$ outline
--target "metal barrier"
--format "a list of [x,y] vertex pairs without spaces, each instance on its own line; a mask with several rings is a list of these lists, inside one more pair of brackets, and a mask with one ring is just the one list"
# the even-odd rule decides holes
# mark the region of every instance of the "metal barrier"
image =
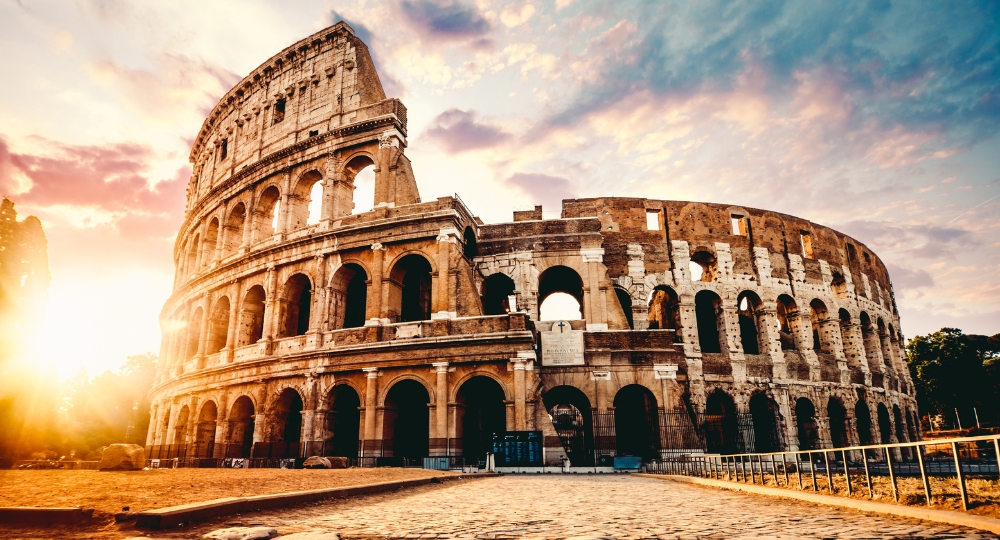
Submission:
[[[853,496],[852,478],[864,477],[869,499],[874,497],[873,478],[888,477],[893,499],[899,503],[898,478],[920,476],[926,505],[933,506],[930,477],[952,477],[956,479],[963,509],[968,510],[970,504],[966,480],[971,477],[997,478],[1000,485],[1000,435],[992,435],[916,442],[825,449],[761,453],[689,455],[664,459],[644,464],[646,472],[700,477],[765,484],[769,475],[777,486],[791,487],[790,474],[794,474],[800,489],[807,489],[803,483],[803,474],[807,475],[814,491],[820,491],[817,475],[826,475],[826,490],[835,495]],[[844,477],[845,491],[834,489],[834,476]]]

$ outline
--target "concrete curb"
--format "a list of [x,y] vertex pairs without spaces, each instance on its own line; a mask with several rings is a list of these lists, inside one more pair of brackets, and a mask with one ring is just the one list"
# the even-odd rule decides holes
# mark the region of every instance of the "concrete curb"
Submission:
[[53,524],[77,524],[87,521],[92,518],[95,509],[78,507],[60,508],[28,507],[0,507],[0,523],[17,525],[24,524],[42,525]]
[[917,519],[973,528],[1000,534],[1000,520],[956,511],[935,509],[926,507],[906,506],[807,492],[802,492],[789,489],[769,487],[719,480],[682,476],[641,473],[634,476],[714,487],[768,496],[773,496],[799,500],[819,504]]
[[137,516],[136,525],[141,528],[163,529],[230,514],[257,511],[318,501],[333,498],[342,498],[381,493],[407,488],[453,480],[483,478],[497,475],[488,473],[441,476],[346,487],[322,489],[247,497],[230,497],[195,503],[139,512]]

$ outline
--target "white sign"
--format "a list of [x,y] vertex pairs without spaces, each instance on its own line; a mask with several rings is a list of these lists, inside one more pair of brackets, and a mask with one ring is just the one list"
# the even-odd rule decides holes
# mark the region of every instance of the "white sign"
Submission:
[[557,321],[549,332],[541,332],[542,366],[563,366],[584,365],[584,330],[572,330],[567,321]]
[[611,381],[611,375],[610,371],[593,371],[592,374],[592,380]]
[[678,365],[654,365],[654,375],[655,379],[668,379],[675,380],[677,376]]

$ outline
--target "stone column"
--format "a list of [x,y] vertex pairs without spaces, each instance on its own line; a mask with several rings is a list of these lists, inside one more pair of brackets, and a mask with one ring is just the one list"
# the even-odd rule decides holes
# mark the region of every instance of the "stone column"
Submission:
[[311,300],[309,326],[306,336],[306,348],[314,348],[322,344],[321,327],[323,306],[326,297],[325,276],[326,265],[324,255],[314,256],[315,268],[315,276],[316,282],[314,285]]
[[263,318],[263,335],[260,341],[264,343],[263,348],[263,353],[269,356],[272,352],[273,343],[273,338],[278,321],[278,317],[275,312],[279,304],[277,297],[277,273],[273,265],[269,265],[267,270],[266,285],[266,289],[265,310]]
[[240,312],[239,307],[242,301],[240,298],[241,288],[240,283],[235,283],[231,289],[231,296],[229,322],[227,331],[226,350],[226,361],[231,363],[234,359],[234,351],[237,338],[239,316]]
[[147,430],[147,434],[145,446],[150,446],[154,444],[155,434],[155,429],[158,424],[158,416],[160,413],[160,407],[156,404],[152,404],[150,408],[150,424]]
[[197,406],[199,401],[198,397],[193,396],[189,404],[189,408],[188,423],[186,427],[185,441],[188,445],[194,443],[197,433],[198,422],[200,418],[199,412]]
[[199,332],[199,338],[197,354],[197,368],[204,368],[206,352],[210,318],[211,313],[212,293],[206,293],[203,300],[204,306]]
[[384,256],[386,248],[380,243],[374,243],[371,247],[373,253],[373,257],[371,283],[368,288],[367,301],[368,305],[366,309],[367,313],[372,314],[373,319],[384,318],[388,315],[383,310],[383,272]]
[[431,319],[447,319],[452,318],[456,315],[449,309],[450,303],[450,288],[449,284],[450,270],[450,261],[453,245],[457,243],[456,239],[459,234],[456,229],[450,227],[441,229],[437,238],[437,262],[438,270],[432,293],[433,314]]
[[[434,431],[431,435],[431,438],[448,439],[448,362],[437,362],[431,364],[436,374],[436,385]],[[438,450],[445,451],[444,447]]]
[[277,235],[284,235],[288,230],[288,223],[291,213],[289,207],[291,183],[291,178],[290,171],[284,172],[283,187],[280,197],[279,214],[276,221],[276,230],[273,232]]
[[514,420],[515,430],[521,431],[525,429],[526,422],[525,409],[526,402],[525,373],[525,358],[513,358],[510,360],[513,365],[514,409]]
[[378,383],[377,384],[378,372],[378,368],[363,368],[367,378],[367,383],[365,395],[364,434],[364,454],[369,456],[369,451],[374,450],[374,443],[377,439],[376,430],[376,415]]

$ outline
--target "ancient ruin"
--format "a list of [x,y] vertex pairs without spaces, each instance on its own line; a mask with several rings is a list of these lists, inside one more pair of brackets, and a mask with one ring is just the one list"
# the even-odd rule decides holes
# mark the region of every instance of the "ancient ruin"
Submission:
[[[629,198],[565,199],[560,219],[543,219],[541,209],[514,213],[513,222],[485,225],[457,196],[422,201],[407,156],[407,110],[399,100],[386,97],[365,44],[342,22],[291,45],[252,72],[218,102],[194,140],[186,217],[175,242],[175,287],[161,314],[163,337],[147,442],[149,457],[282,458],[317,455],[369,458],[391,465],[438,455],[473,463],[490,451],[493,433],[540,432],[546,463],[608,464],[610,456],[636,456],[647,461],[678,453],[803,449],[915,440],[919,435],[914,388],[905,363],[899,317],[886,267],[865,245],[836,231],[790,215],[731,205]],[[354,213],[355,176],[369,165],[375,168],[375,208]],[[580,316],[546,321],[549,300],[579,305]]]

